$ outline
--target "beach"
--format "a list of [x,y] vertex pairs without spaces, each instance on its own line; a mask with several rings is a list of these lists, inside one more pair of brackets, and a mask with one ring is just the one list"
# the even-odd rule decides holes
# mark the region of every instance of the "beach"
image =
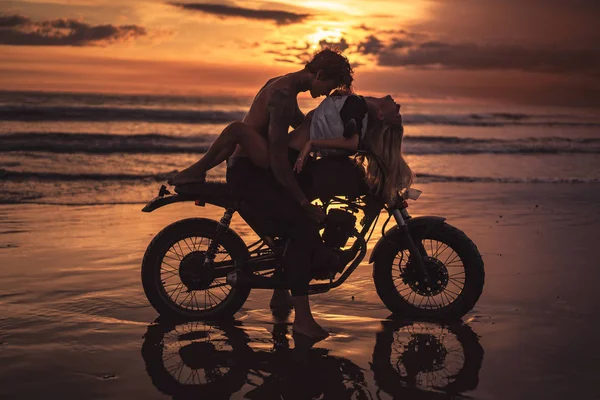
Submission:
[[[148,214],[140,211],[167,179],[199,158],[229,121],[241,118],[252,99],[52,93],[0,92],[0,399],[71,398],[302,398],[402,398],[419,399],[469,397],[476,399],[597,399],[595,379],[600,353],[593,344],[600,332],[596,308],[598,303],[596,245],[600,224],[600,144],[598,115],[581,110],[558,108],[521,108],[489,104],[420,103],[403,105],[405,158],[417,176],[414,186],[424,193],[408,206],[411,216],[435,215],[466,233],[478,247],[485,264],[485,287],[476,307],[460,321],[450,324],[403,320],[402,315],[391,315],[376,294],[368,255],[342,287],[310,297],[315,317],[332,335],[312,347],[292,335],[291,324],[295,315],[273,317],[269,308],[271,290],[254,290],[233,321],[174,323],[159,319],[143,293],[140,272],[142,257],[152,238],[168,225],[181,219],[201,217],[220,220],[223,210],[213,206],[198,207],[191,203],[177,203]],[[257,237],[236,213],[231,226],[248,245]],[[384,212],[368,244],[369,253],[381,236]],[[209,172],[208,179],[225,180],[225,167],[221,164]],[[299,105],[307,111],[319,103],[302,97]]]
[[[387,0],[305,1],[7,0],[0,5],[0,400],[76,399],[93,400],[167,399],[540,400],[600,400],[600,317],[600,28],[600,1],[391,1]],[[310,310],[303,294],[309,277]],[[291,289],[249,289],[250,285]],[[322,219],[317,231],[311,219]]]
[[[600,224],[600,188],[595,184],[502,184],[457,182],[417,184],[424,194],[408,208],[412,215],[439,215],[469,235],[479,248],[485,262],[486,284],[477,306],[458,324],[442,325],[392,318],[375,293],[367,257],[346,283],[336,290],[310,297],[315,315],[332,336],[309,349],[294,341],[291,332],[292,315],[282,320],[272,316],[268,307],[271,291],[255,289],[233,323],[209,325],[200,322],[174,325],[156,322],[157,314],[145,298],[140,281],[141,258],[152,237],[171,222],[188,217],[221,218],[221,209],[181,203],[147,214],[140,211],[143,204],[74,205],[28,204],[7,204],[0,206],[1,233],[0,238],[0,397],[8,399],[48,396],[55,398],[229,398],[446,398],[461,394],[477,399],[598,398],[595,376],[600,354],[593,344],[600,332],[596,308],[598,303],[596,245]],[[238,215],[231,226],[249,243],[252,234]],[[376,229],[368,248],[378,240],[381,231]]]

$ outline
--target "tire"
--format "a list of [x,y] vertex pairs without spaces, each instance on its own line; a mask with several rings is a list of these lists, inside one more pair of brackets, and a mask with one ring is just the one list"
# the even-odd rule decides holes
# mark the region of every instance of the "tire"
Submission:
[[[441,292],[435,296],[423,295],[415,285],[415,280],[409,278],[408,283],[404,281],[407,271],[411,270],[410,255],[405,246],[386,245],[375,255],[373,275],[377,293],[387,308],[393,313],[408,318],[439,320],[457,320],[473,309],[483,290],[485,273],[483,260],[475,244],[460,230],[446,223],[442,223],[429,230],[425,235],[421,243],[421,251],[432,248],[427,254],[430,258],[429,266],[439,273],[441,283],[438,288]],[[464,277],[450,268],[455,268],[456,258],[461,262],[464,272]],[[455,257],[447,253],[441,244],[437,249],[433,247],[433,242],[442,244],[456,253]],[[459,293],[452,291],[460,287],[461,282],[462,287]],[[407,258],[407,262],[402,269],[402,264]],[[413,295],[414,302],[410,301]],[[395,263],[399,257],[400,261]],[[436,254],[439,249],[440,254]]]
[[453,322],[449,324],[418,321],[408,321],[389,319],[382,322],[382,329],[377,333],[371,366],[377,387],[394,398],[432,398],[437,393],[460,397],[465,392],[477,389],[484,355],[484,351],[477,336],[468,325],[458,322]]
[[[218,223],[212,220],[200,218],[192,218],[175,222],[165,228],[157,234],[147,248],[142,263],[141,274],[144,291],[150,303],[162,317],[185,320],[210,319],[214,320],[230,318],[242,307],[250,292],[250,288],[232,287],[226,284],[221,287],[218,295],[210,289],[206,290],[191,290],[181,279],[181,267],[184,252],[190,249],[189,255],[194,252],[201,253],[200,249],[204,246],[204,239],[198,242],[198,238],[206,238],[206,244],[215,237]],[[219,244],[219,254],[225,254],[230,257],[238,267],[243,266],[249,256],[246,246],[241,238],[233,231],[229,229],[221,237]],[[177,303],[179,295],[191,297],[191,307]],[[197,295],[204,296],[204,306],[208,295],[210,307],[201,308]],[[166,289],[165,285],[175,290],[180,286],[177,298],[173,299]],[[211,300],[221,299],[213,306]],[[218,283],[224,283],[224,278],[219,278]],[[193,306],[198,303],[198,310]],[[178,243],[180,252],[176,250]]]
[[154,386],[162,393],[175,398],[194,398],[227,399],[245,385],[248,369],[244,361],[252,351],[248,346],[249,338],[243,329],[231,322],[222,324],[210,325],[199,322],[187,322],[179,325],[173,323],[153,325],[149,326],[145,336],[141,352],[148,374]]

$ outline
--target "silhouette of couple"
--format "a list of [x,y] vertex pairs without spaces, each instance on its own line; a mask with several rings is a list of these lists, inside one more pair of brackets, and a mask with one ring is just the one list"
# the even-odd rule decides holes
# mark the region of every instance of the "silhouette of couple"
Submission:
[[[291,299],[286,291],[275,292],[271,303],[272,307],[283,307],[291,302],[295,310],[293,332],[317,340],[326,338],[329,334],[313,319],[308,299],[308,289],[315,250],[323,246],[318,227],[324,218],[323,210],[310,201],[320,197],[323,187],[330,191],[334,186],[339,196],[371,192],[390,202],[395,196],[396,191],[410,185],[413,174],[401,155],[403,129],[399,106],[390,95],[381,98],[361,96],[352,93],[353,71],[346,57],[336,50],[326,49],[316,54],[302,70],[271,79],[260,89],[243,121],[234,122],[227,126],[208,151],[198,162],[174,176],[168,183],[178,186],[204,182],[206,171],[227,160],[227,181],[234,195],[243,196],[245,201],[238,211],[259,235],[285,237],[290,239],[283,261],[291,291]],[[313,98],[328,96],[319,106],[305,116],[298,106],[297,95],[308,90]],[[366,155],[357,162],[346,156],[330,157],[342,151],[353,154],[359,149],[365,150]],[[379,157],[386,169],[385,179],[378,163],[370,161],[370,154]],[[310,154],[318,150],[322,158],[314,161]],[[288,133],[290,125],[294,129]]]

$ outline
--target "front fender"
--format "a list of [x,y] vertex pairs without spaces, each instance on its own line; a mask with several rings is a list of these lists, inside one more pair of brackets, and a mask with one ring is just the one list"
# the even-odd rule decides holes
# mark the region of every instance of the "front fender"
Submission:
[[[422,216],[408,219],[406,222],[408,226],[408,230],[414,241],[417,243],[421,242],[422,238],[434,227],[444,222],[447,218],[435,216]],[[376,258],[378,253],[385,251],[389,246],[393,246],[407,249],[408,245],[404,243],[406,239],[400,227],[394,226],[385,233],[376,244],[369,259],[369,263],[372,263]]]

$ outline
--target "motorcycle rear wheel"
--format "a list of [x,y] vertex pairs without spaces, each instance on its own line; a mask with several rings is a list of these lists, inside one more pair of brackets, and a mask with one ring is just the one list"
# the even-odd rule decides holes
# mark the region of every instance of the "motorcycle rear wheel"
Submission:
[[[187,320],[204,319],[221,319],[231,317],[242,307],[250,292],[250,288],[233,287],[226,283],[225,277],[213,278],[210,274],[203,276],[203,268],[209,243],[216,237],[218,222],[201,218],[191,218],[178,221],[168,226],[156,235],[146,250],[142,263],[141,274],[144,291],[150,303],[162,317]],[[249,256],[244,241],[229,228],[219,239],[215,262],[230,261],[241,267]],[[198,279],[204,279],[204,283],[197,284]]]
[[485,273],[483,260],[475,244],[460,230],[446,223],[442,223],[428,231],[419,245],[427,268],[433,279],[428,283],[418,278],[416,263],[412,263],[410,251],[403,246],[388,246],[378,254],[374,262],[373,278],[378,295],[389,310],[401,317],[437,320],[457,320],[473,309],[483,290]]

